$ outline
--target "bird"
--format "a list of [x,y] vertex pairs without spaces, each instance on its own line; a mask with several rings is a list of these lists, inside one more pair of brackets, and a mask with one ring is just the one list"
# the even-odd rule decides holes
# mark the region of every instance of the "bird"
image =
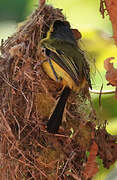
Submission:
[[56,20],[55,20],[50,27],[46,37],[41,40],[40,43],[41,48],[43,49],[46,57],[46,61],[43,62],[42,65],[45,72],[49,77],[55,81],[57,81],[63,85],[63,90],[58,101],[54,110],[47,123],[47,131],[54,134],[58,133],[59,128],[61,124],[65,106],[68,98],[72,90],[73,91],[79,93],[81,89],[85,87],[87,83],[88,85],[92,90],[92,87],[90,77],[90,71],[89,64],[88,64],[83,51],[78,47],[78,44],[73,32],[68,21]]

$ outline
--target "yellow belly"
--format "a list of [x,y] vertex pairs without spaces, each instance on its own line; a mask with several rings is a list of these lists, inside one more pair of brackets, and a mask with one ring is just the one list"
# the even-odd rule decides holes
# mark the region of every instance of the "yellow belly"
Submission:
[[[67,72],[63,71],[65,70],[63,69],[57,64],[52,60],[51,60],[53,67],[57,75],[59,81],[60,78],[60,83],[64,84],[62,85],[64,86],[68,86],[74,91],[78,91],[85,86],[86,82],[86,80],[81,83],[81,86],[80,83],[78,87],[76,84],[72,79]],[[42,65],[45,72],[50,78],[56,81],[55,75],[54,74],[51,68],[49,63],[47,62],[49,61],[45,61]]]

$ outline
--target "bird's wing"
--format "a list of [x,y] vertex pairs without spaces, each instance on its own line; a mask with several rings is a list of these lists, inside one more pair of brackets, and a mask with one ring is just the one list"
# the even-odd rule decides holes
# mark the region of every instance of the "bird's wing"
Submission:
[[73,57],[68,57],[64,54],[65,53],[59,50],[54,49],[53,47],[51,48],[52,47],[47,47],[46,50],[47,54],[46,52],[47,56],[48,56],[54,61],[62,68],[67,72],[77,85],[79,85],[80,81],[81,81],[79,73],[79,70],[78,65],[77,67],[75,63],[72,58]]

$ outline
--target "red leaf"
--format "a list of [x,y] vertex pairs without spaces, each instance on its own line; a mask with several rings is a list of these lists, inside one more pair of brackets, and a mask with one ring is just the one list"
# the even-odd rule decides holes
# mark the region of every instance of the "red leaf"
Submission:
[[106,59],[104,62],[104,66],[107,71],[106,74],[106,80],[110,82],[108,83],[111,84],[113,86],[117,86],[117,68],[116,70],[113,66],[113,63],[110,63],[110,60],[114,59],[114,57],[113,57]]
[[[100,0],[100,10],[104,18],[104,13],[106,9],[108,13],[112,24],[113,30],[113,35],[114,33],[113,37],[115,41],[115,42],[117,46],[117,0]],[[106,8],[105,10],[104,5],[105,3]]]
[[82,36],[80,32],[76,29],[72,29],[72,33],[73,33],[76,40],[82,39],[81,38]]
[[98,147],[96,143],[95,144],[95,140],[91,146],[90,153],[90,154],[88,158],[88,160],[86,164],[84,172],[84,176],[86,180],[89,178],[93,177],[98,171],[98,167],[96,161],[96,156],[98,152]]

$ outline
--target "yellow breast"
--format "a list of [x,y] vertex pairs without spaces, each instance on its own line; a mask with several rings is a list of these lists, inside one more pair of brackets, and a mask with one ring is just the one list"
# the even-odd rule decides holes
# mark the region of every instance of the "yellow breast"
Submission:
[[[81,85],[80,83],[78,87],[76,84],[72,79],[67,72],[63,71],[65,70],[63,69],[57,64],[52,60],[51,61],[51,62],[56,73],[58,78],[58,81],[59,79],[61,84],[62,82],[63,86],[68,86],[74,91],[78,91],[85,86],[86,82],[86,80],[84,81],[83,79],[84,83],[83,81]],[[56,81],[55,75],[54,74],[48,61],[45,61],[42,65],[45,72],[50,78]]]

